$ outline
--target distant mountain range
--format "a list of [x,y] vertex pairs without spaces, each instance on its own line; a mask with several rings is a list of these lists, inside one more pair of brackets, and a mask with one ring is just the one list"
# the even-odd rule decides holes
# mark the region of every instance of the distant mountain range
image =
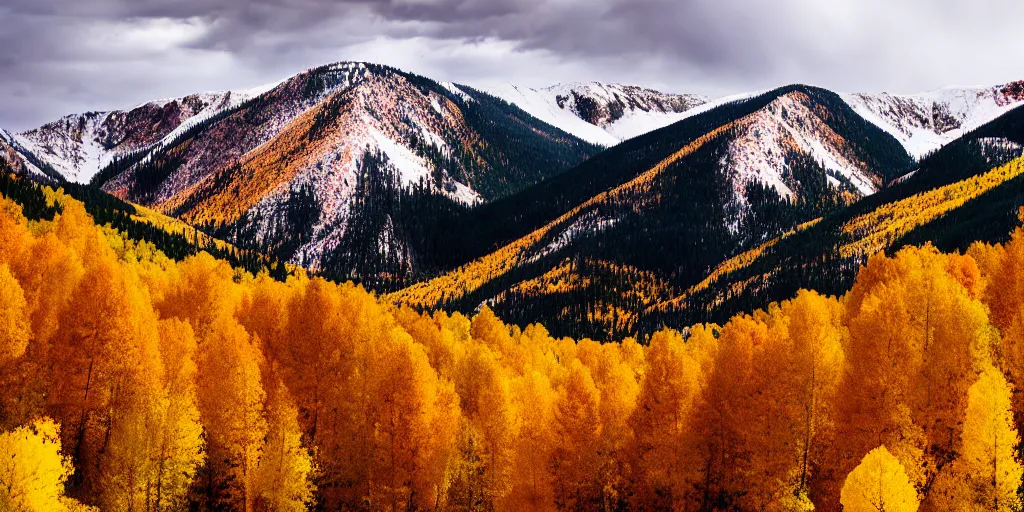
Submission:
[[[1023,200],[1013,166],[1024,138],[1020,122],[1024,82],[981,88],[950,88],[915,95],[843,94],[801,85],[716,99],[615,84],[570,84],[538,89],[512,86],[482,88],[437,81],[378,64],[342,63],[313,68],[281,82],[249,90],[208,93],[146,103],[129,110],[72,115],[23,133],[0,132],[0,153],[17,173],[47,181],[88,183],[118,197],[177,218],[244,249],[271,255],[336,279],[355,279],[401,303],[470,311],[487,303],[509,322],[541,322],[559,333],[609,340],[665,324],[680,327],[787,298],[796,283],[839,293],[865,256],[908,243],[934,242],[950,248],[1006,235]],[[909,221],[885,209],[905,208],[931,196],[923,216]]]

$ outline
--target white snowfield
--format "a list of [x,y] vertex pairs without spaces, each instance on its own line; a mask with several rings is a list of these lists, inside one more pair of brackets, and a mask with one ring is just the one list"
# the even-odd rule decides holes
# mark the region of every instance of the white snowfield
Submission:
[[546,89],[538,89],[522,87],[510,84],[487,88],[485,92],[513,104],[534,117],[565,132],[591,143],[607,147],[617,144],[620,140],[616,137],[601,127],[588,123],[569,110],[559,107],[555,101],[555,96]]
[[857,93],[840,95],[859,115],[888,132],[900,141],[911,156],[919,159],[968,132],[994,119],[1021,104],[1022,100],[1001,94],[1002,86],[990,87],[949,87],[917,94],[869,94]]
[[[592,82],[563,84],[539,89],[508,84],[480,89],[515,105],[536,118],[588,142],[607,147],[677,122],[690,116],[695,108],[708,102],[708,98],[698,95],[668,94],[635,86]],[[594,124],[583,118],[588,106],[597,110],[591,113],[599,117]],[[577,103],[578,98],[584,98],[590,105],[584,106]],[[612,108],[622,108],[620,115],[612,115]]]

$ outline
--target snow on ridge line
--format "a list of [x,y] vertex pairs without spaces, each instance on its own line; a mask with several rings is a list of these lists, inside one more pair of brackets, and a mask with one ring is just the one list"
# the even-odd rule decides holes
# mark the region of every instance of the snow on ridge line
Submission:
[[[858,114],[896,138],[912,156],[918,159],[940,148],[955,139],[979,127],[1018,106],[1024,101],[1013,98],[1000,97],[1006,84],[992,87],[947,87],[915,94],[889,94],[840,93],[840,97]],[[945,130],[932,124],[950,120],[955,121],[958,125]],[[946,119],[934,117],[942,114]],[[1001,105],[1000,98],[1006,102]]]
[[486,93],[499,98],[512,104],[541,121],[560,129],[565,132],[591,143],[608,147],[616,144],[621,140],[600,127],[591,124],[580,118],[567,109],[559,108],[552,98],[540,90],[532,88],[520,87],[513,84],[505,84],[500,86],[490,87],[482,89]]
[[[707,98],[702,95],[666,93],[639,86],[593,82],[584,83],[575,82],[539,88],[524,87],[513,84],[505,84],[481,88],[485,92],[513,104],[534,117],[588,142],[608,147],[677,122],[702,111],[695,110],[707,104]],[[681,112],[646,111],[642,109],[630,108],[619,118],[603,127],[593,124],[581,118],[570,109],[559,105],[557,97],[574,91],[608,102],[616,101],[622,95],[641,101],[665,98],[677,98],[706,102],[701,105]],[[631,87],[638,90],[631,92]]]
[[444,82],[439,82],[443,87],[452,93],[460,97],[467,102],[471,102],[475,101],[472,96],[464,91],[454,83],[449,81],[442,81]]

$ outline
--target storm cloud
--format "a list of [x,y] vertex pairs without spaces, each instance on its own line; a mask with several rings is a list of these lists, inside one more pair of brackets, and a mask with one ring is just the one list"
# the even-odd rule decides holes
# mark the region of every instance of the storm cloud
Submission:
[[718,95],[802,82],[844,91],[913,92],[949,85],[995,84],[1024,78],[1024,2],[1017,0],[828,0],[716,0],[4,0],[0,16],[0,127],[26,129],[71,112],[129,107],[147,100],[209,90],[249,87],[277,80],[312,66],[344,59],[386,63],[435,78],[478,84],[513,82],[534,86],[580,80],[630,82],[671,91]]

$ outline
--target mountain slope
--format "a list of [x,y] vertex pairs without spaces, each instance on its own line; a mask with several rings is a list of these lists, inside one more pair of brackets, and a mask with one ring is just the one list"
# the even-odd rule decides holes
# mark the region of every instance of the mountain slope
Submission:
[[516,86],[511,84],[484,89],[489,93],[517,106],[537,118],[589,142],[605,146],[612,146],[622,141],[627,140],[684,119],[692,109],[708,102],[706,97],[690,94],[668,94],[636,86],[592,82],[564,84],[540,89]]
[[[417,259],[405,238],[416,234],[399,230],[402,219],[392,218],[371,227],[375,243],[360,247],[366,261],[389,261],[388,265],[357,269],[352,261],[338,262],[332,253],[346,242],[347,226],[366,215],[357,215],[356,208],[396,200],[400,195],[415,192],[439,208],[455,210],[505,195],[555,175],[597,152],[599,148],[543,123],[506,102],[467,87],[443,84],[387,67],[360,63],[341,63],[316,68],[259,91],[196,96],[144,105],[131,111],[73,116],[13,138],[23,148],[22,161],[41,160],[68,179],[82,181],[101,164],[108,164],[93,175],[90,182],[119,197],[177,217],[246,248],[259,250],[317,270],[327,261],[356,278],[379,272],[406,274],[416,269]],[[366,193],[387,195],[367,202]]]
[[844,94],[843,97],[857,113],[889,132],[903,143],[909,153],[918,158],[936,150],[964,134],[996,118],[1024,101],[1024,80],[994,87],[953,87],[913,95],[877,94]]
[[[574,169],[516,195],[473,210],[461,223],[478,245],[464,254],[478,258],[447,274],[392,294],[391,299],[427,308],[442,305],[457,309],[472,309],[484,301],[512,322],[527,323],[543,318],[547,324],[568,333],[609,339],[632,330],[638,306],[666,292],[698,282],[722,259],[798,223],[870,192],[905,172],[912,161],[896,140],[854,113],[837,95],[814,87],[789,86],[741,101],[726,103],[610,149]],[[628,294],[618,284],[640,277],[659,293]],[[564,290],[550,280],[556,276],[578,283]],[[566,269],[585,269],[585,273],[568,277]],[[528,291],[540,288],[550,291],[539,295]]]
[[235,106],[260,94],[273,86],[269,85],[249,90],[205,93],[148,102],[131,109],[69,115],[35,129],[16,134],[4,132],[0,137],[21,149],[20,159],[30,161],[36,160],[42,168],[47,166],[67,180],[86,184],[102,169],[110,164],[118,156],[148,148],[173,132]]
[[789,298],[799,287],[812,286],[824,293],[841,294],[848,289],[859,267],[868,257],[881,251],[890,252],[904,246],[932,243],[944,251],[965,250],[975,241],[992,242],[1004,241],[1019,223],[1018,212],[1024,204],[1024,107],[1018,107],[955,140],[921,161],[912,173],[886,190],[788,232],[721,263],[707,278],[672,298],[649,307],[642,315],[641,328],[648,331],[662,325],[686,325],[693,322],[721,320],[745,307],[762,308],[770,302]]

